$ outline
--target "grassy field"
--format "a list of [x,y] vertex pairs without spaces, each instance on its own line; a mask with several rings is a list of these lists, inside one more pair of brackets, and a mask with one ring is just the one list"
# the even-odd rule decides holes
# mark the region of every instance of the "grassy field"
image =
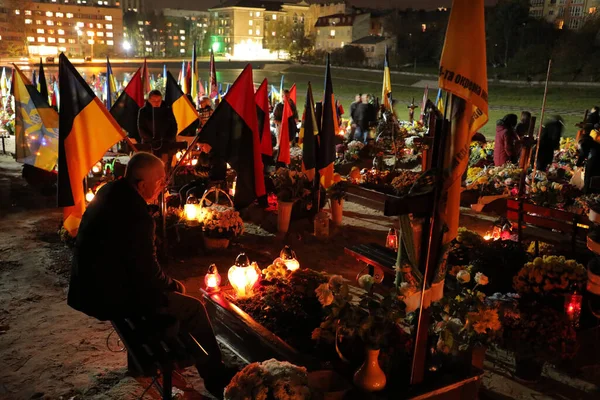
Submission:
[[[489,121],[480,131],[489,138],[493,138],[495,133],[495,121],[510,112],[519,115],[522,110],[528,110],[539,119],[544,87],[521,87],[492,84],[489,86],[490,116]],[[546,110],[546,118],[557,114],[562,116],[566,124],[565,136],[575,136],[577,129],[574,124],[582,120],[585,109],[600,103],[600,88],[549,87]],[[335,95],[342,103],[347,113],[355,94],[361,92],[366,92],[381,96],[382,72],[344,70],[335,68],[332,72],[333,87]],[[305,99],[307,82],[311,82],[315,101],[320,101],[323,95],[324,75],[324,67],[292,66],[283,72],[285,76],[285,85],[288,89],[294,82],[298,86],[298,108],[301,113]],[[416,104],[420,104],[423,94],[423,88],[410,86],[420,81],[421,77],[402,75],[392,75],[393,95],[398,101],[396,108],[398,114],[401,119],[407,118],[408,114],[406,108],[414,97]],[[278,89],[282,73],[277,71],[254,70],[254,81],[258,84],[265,78]],[[218,81],[223,82],[233,82],[239,73],[239,70],[224,70],[218,72]],[[430,100],[437,95],[437,86],[430,89]]]

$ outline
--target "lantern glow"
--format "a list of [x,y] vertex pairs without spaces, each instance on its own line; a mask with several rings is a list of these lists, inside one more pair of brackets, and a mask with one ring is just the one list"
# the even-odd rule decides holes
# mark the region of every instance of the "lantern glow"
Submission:
[[208,291],[216,292],[220,290],[221,277],[215,264],[211,264],[208,269],[207,273],[204,280],[205,286]]
[[231,196],[235,196],[236,186],[236,181],[233,181],[232,186],[230,190],[230,194]]
[[485,241],[489,241],[493,238],[492,234],[488,231],[483,237],[483,238]]
[[285,264],[287,269],[292,272],[298,270],[300,266],[295,253],[290,246],[287,245],[281,250],[279,259]]
[[229,269],[228,274],[229,282],[235,291],[238,298],[245,298],[250,297],[254,294],[253,289],[260,276],[260,271],[257,264],[254,262],[251,263],[245,253],[241,253],[236,259],[235,264]]
[[395,229],[390,227],[387,237],[386,243],[386,247],[396,250],[398,249],[398,237]]
[[91,202],[94,198],[95,196],[91,189],[89,189],[85,196],[85,198],[87,202]]
[[198,204],[185,204],[184,207],[184,214],[187,221],[193,221],[197,220],[200,214],[200,208]]
[[573,325],[573,326],[578,327],[581,313],[582,303],[582,295],[575,293],[565,295],[565,303],[564,307],[565,309],[565,313],[568,319]]

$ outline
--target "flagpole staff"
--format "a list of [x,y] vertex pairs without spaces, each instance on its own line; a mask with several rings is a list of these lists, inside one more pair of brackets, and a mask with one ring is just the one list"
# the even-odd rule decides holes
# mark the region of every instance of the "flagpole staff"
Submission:
[[552,60],[550,59],[548,63],[547,75],[545,85],[543,100],[540,119],[540,123],[538,133],[534,163],[534,167],[533,172],[532,179],[535,179],[536,174],[537,170],[537,161],[540,144],[541,135],[543,127],[544,117],[546,105],[548,86],[551,69]]

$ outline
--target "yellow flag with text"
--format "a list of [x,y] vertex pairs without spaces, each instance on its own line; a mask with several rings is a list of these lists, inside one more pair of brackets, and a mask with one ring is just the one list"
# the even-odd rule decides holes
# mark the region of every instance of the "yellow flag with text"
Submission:
[[484,13],[484,0],[453,0],[444,46],[440,62],[439,79],[439,87],[452,94],[450,118],[452,122],[451,134],[446,146],[445,161],[445,186],[447,197],[445,212],[445,219],[448,229],[444,242],[446,243],[456,236],[458,228],[461,178],[467,166],[469,155],[469,149],[472,135],[488,121],[488,97],[485,28]]

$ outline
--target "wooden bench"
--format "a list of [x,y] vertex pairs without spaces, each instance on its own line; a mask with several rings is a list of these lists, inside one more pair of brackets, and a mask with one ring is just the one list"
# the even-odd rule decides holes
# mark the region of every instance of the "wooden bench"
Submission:
[[392,279],[386,280],[386,283],[391,282],[393,283],[395,278],[395,273],[394,266],[396,265],[397,257],[397,252],[376,243],[370,243],[368,244],[358,244],[353,246],[345,247],[345,253],[353,257],[369,266],[369,274],[377,278],[376,275],[375,268],[376,268],[382,271],[384,276]]
[[[590,223],[587,216],[546,207],[538,206],[523,200],[507,199],[507,218],[518,223],[518,239],[520,243],[523,239],[523,228],[524,224],[539,228],[546,229],[548,233],[561,235],[550,240],[560,244],[565,244],[565,234],[569,238],[572,251],[575,255],[578,241],[579,240],[585,241],[589,229]],[[549,240],[546,235],[528,233],[528,237],[533,237],[536,241],[541,240]]]
[[[172,375],[173,371],[208,361],[208,354],[196,340],[193,336],[186,332],[178,332],[177,322],[174,318],[166,316],[155,316],[151,317],[134,317],[111,321],[114,328],[127,350],[128,371],[134,376],[154,377],[153,382],[156,386],[163,399],[172,399]],[[163,377],[162,387],[158,381],[158,370]]]

